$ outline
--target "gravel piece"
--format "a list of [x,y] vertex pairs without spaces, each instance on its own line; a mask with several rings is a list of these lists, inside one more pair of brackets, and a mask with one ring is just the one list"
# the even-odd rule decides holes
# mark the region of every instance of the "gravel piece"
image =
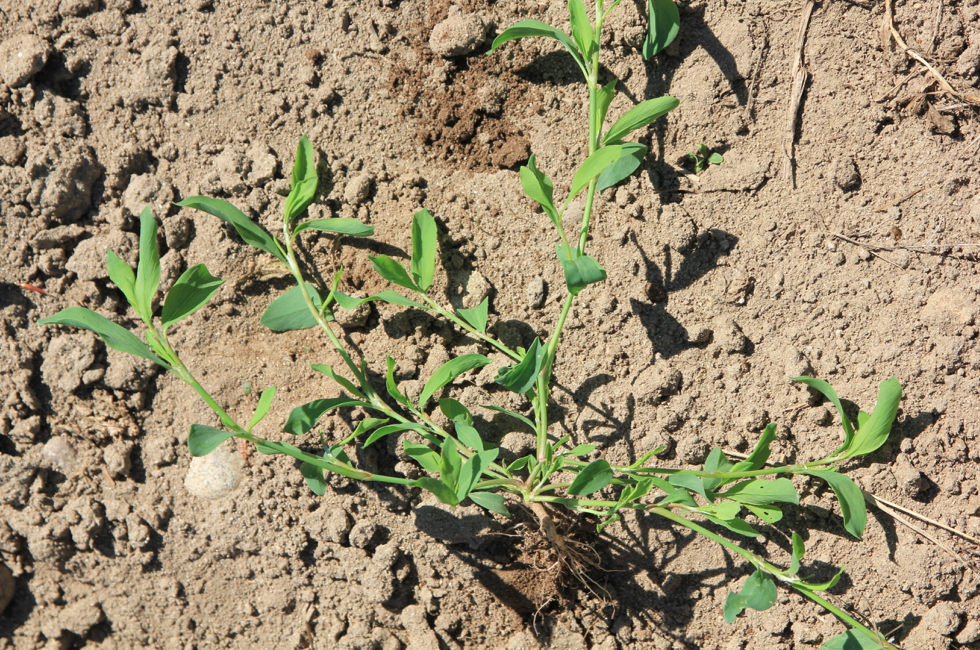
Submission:
[[634,392],[640,400],[652,404],[657,404],[661,403],[679,392],[683,383],[682,373],[678,369],[663,362],[658,362],[641,371],[634,382]]
[[279,169],[279,162],[273,151],[265,143],[254,143],[246,152],[246,156],[251,162],[250,171],[247,178],[252,185],[263,186],[274,179]]
[[47,42],[33,34],[20,34],[7,39],[0,44],[0,77],[6,85],[15,88],[25,85],[45,64],[50,54],[50,47]]
[[69,474],[75,465],[77,458],[77,454],[75,450],[68,440],[66,436],[54,436],[42,447],[41,454],[43,460],[51,467],[65,474]]
[[487,26],[483,18],[476,14],[466,14],[454,7],[447,18],[435,26],[432,30],[429,41],[430,48],[435,54],[446,58],[467,55],[475,51],[483,42],[486,36]]
[[236,489],[240,482],[242,469],[242,457],[234,450],[223,444],[206,456],[192,458],[184,483],[185,489],[194,496],[209,499],[216,499],[227,495]]
[[491,284],[482,274],[477,271],[472,271],[469,275],[466,280],[462,301],[464,308],[473,308],[479,305],[489,294],[492,288]]
[[372,544],[376,542],[384,530],[379,525],[371,521],[359,521],[350,529],[349,536],[350,543],[357,548],[368,549]]
[[860,187],[862,180],[855,161],[849,157],[843,157],[836,160],[833,167],[833,181],[836,187],[844,192],[851,192],[856,190]]
[[324,532],[328,540],[335,543],[343,545],[347,545],[349,536],[352,526],[352,521],[347,512],[337,509],[333,509],[327,517],[324,526]]
[[113,477],[121,479],[127,478],[132,467],[132,462],[131,457],[133,446],[131,443],[114,443],[103,450],[103,459],[109,472]]
[[543,306],[547,295],[547,288],[543,278],[536,276],[527,283],[526,292],[528,296],[528,304],[530,308],[537,309]]
[[374,189],[375,183],[375,179],[373,175],[365,172],[357,175],[350,179],[344,190],[344,196],[346,201],[351,207],[355,207],[365,203],[370,199]]

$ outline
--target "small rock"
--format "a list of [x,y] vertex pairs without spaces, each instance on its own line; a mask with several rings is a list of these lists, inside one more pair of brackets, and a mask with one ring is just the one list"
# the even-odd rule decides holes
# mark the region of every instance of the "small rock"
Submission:
[[42,215],[63,223],[74,221],[84,214],[91,204],[91,194],[93,186],[100,175],[100,167],[91,149],[81,143],[67,150],[63,150],[61,145],[53,144],[48,147],[29,152],[26,168],[30,178],[36,179],[40,193],[38,203]]
[[79,280],[89,281],[107,278],[106,263],[107,250],[111,250],[122,259],[131,265],[135,265],[137,255],[138,241],[135,234],[116,230],[104,235],[99,235],[81,241],[75,248],[65,266],[67,270],[74,272]]
[[833,167],[833,181],[836,187],[844,192],[851,192],[858,189],[861,184],[861,178],[855,161],[850,157],[843,157],[836,160]]
[[682,462],[693,465],[703,463],[710,450],[711,446],[708,442],[698,436],[680,436],[676,449],[677,456]]
[[[0,164],[11,166],[18,166],[23,160],[27,150],[26,145],[22,138],[11,135],[9,136],[0,137]],[[0,110],[0,123],[3,123],[3,114]]]
[[[957,634],[956,639],[957,643],[965,646],[980,641],[980,620],[973,619],[967,622],[963,629]],[[0,612],[2,612],[2,604],[0,604]]]
[[175,195],[170,185],[162,182],[152,174],[141,174],[131,176],[129,183],[122,196],[122,206],[133,217],[140,215],[145,207],[149,205],[157,217],[161,217],[169,211]]
[[926,485],[925,479],[921,472],[916,468],[912,464],[908,457],[904,454],[899,454],[892,466],[891,470],[900,488],[909,496],[915,498],[920,494]]
[[543,306],[546,298],[547,289],[543,277],[536,276],[528,282],[526,289],[529,307],[533,309],[537,309]]
[[162,219],[162,227],[166,244],[169,249],[182,249],[189,244],[193,233],[193,223],[191,219],[182,214],[178,214]]
[[132,443],[114,443],[103,450],[103,460],[108,471],[113,477],[123,479],[129,476],[132,465],[131,456],[133,448]]
[[[367,302],[360,305],[351,311],[338,306],[333,312],[336,321],[343,329],[350,329],[362,327],[366,324],[371,314],[371,303]],[[362,293],[356,293],[351,296],[359,299],[367,296]]]
[[489,294],[492,288],[491,284],[482,274],[477,271],[472,271],[467,278],[462,299],[463,307],[469,309],[478,306]]
[[960,622],[960,613],[956,611],[950,603],[946,601],[940,601],[929,610],[924,616],[920,625],[934,632],[943,636],[950,636],[959,628]]
[[242,456],[226,445],[222,445],[206,456],[192,458],[184,483],[185,488],[191,494],[198,497],[210,499],[220,498],[229,494],[237,488],[241,479],[242,463]]
[[275,178],[279,168],[279,162],[273,151],[269,147],[263,143],[254,143],[246,152],[246,156],[251,162],[251,168],[248,177],[249,182],[254,185],[263,186]]
[[348,204],[353,207],[361,205],[367,202],[370,198],[374,188],[375,181],[374,176],[368,173],[361,173],[350,179],[344,190],[344,196]]
[[95,337],[87,333],[66,334],[55,337],[48,346],[41,368],[43,379],[48,386],[69,393],[86,384],[85,373],[95,361],[96,347],[97,343]]
[[45,64],[50,53],[50,47],[47,42],[33,34],[22,34],[12,37],[0,43],[0,77],[10,88],[16,88],[27,84],[30,80]]
[[5,564],[0,563],[0,614],[2,614],[13,598],[16,587],[15,581],[11,571]]
[[104,614],[98,602],[93,598],[86,598],[70,604],[59,612],[62,627],[83,638],[87,636],[90,630],[103,620]]
[[41,454],[42,459],[51,467],[64,474],[69,474],[75,465],[77,458],[76,452],[65,436],[54,436],[42,447]]
[[652,404],[658,404],[663,402],[680,391],[683,381],[682,373],[675,367],[662,361],[652,365],[641,371],[633,383],[634,393],[639,400]]
[[31,244],[35,250],[44,250],[61,248],[73,244],[86,234],[86,230],[81,226],[76,224],[68,224],[42,231],[33,237]]
[[454,7],[450,12],[448,17],[433,28],[429,40],[429,46],[433,53],[445,58],[468,55],[476,50],[483,42],[486,36],[487,26],[483,19],[478,15],[464,13]]
[[324,530],[327,540],[342,545],[347,545],[349,540],[349,536],[352,526],[352,521],[348,513],[340,509],[332,509],[326,519],[324,525]]
[[349,535],[350,544],[358,548],[367,549],[377,542],[383,533],[383,529],[377,524],[371,521],[358,521],[350,530]]
[[714,338],[723,351],[729,354],[740,354],[747,353],[751,345],[750,340],[746,337],[741,328],[735,321],[722,317],[716,321],[714,329]]

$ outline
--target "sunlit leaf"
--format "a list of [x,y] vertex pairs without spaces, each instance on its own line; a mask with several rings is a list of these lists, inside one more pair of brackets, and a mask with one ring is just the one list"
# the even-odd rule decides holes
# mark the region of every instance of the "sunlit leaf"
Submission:
[[93,332],[102,338],[108,346],[120,351],[147,359],[166,368],[171,367],[150,350],[144,342],[127,330],[97,313],[82,307],[69,307],[39,321],[40,325],[63,325],[82,328]]
[[171,288],[166,297],[161,316],[162,324],[165,329],[180,320],[189,316],[205,305],[222,284],[223,280],[212,276],[204,264],[199,264],[188,269],[181,275]]

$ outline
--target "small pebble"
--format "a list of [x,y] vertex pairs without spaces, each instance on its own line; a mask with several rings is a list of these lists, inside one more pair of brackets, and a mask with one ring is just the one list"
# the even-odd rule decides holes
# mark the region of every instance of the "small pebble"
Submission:
[[352,207],[358,206],[367,202],[370,198],[374,188],[375,180],[371,174],[367,173],[362,173],[353,177],[346,186],[344,192],[345,201]]
[[238,487],[241,478],[242,464],[241,455],[236,451],[225,446],[221,446],[208,455],[192,459],[184,481],[185,488],[191,494],[198,497],[212,499],[218,498],[228,495]]
[[42,447],[41,454],[42,458],[53,468],[65,474],[69,474],[76,462],[77,456],[75,449],[70,444],[65,436],[54,436]]
[[50,47],[47,42],[33,34],[21,34],[5,40],[0,46],[0,79],[10,87],[15,88],[25,85],[45,64],[50,53]]
[[849,157],[843,157],[837,159],[834,164],[833,171],[833,180],[836,187],[844,192],[851,192],[859,188],[862,180],[855,161]]
[[542,307],[545,301],[546,295],[546,285],[542,277],[536,276],[528,282],[526,289],[529,307],[535,309]]
[[448,17],[433,28],[429,40],[429,45],[434,54],[447,58],[468,55],[477,49],[482,43],[486,36],[487,26],[483,19],[475,14],[466,14],[453,7]]

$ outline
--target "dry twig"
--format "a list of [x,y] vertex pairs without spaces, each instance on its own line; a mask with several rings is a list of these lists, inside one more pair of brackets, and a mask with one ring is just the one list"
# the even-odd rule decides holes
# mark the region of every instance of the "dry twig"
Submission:
[[815,5],[815,0],[807,0],[803,10],[795,50],[795,57],[793,63],[793,84],[791,93],[789,110],[787,116],[787,126],[784,134],[782,175],[795,189],[795,159],[794,154],[795,140],[799,119],[799,115],[803,92],[810,75],[804,64],[804,52],[807,30]]

